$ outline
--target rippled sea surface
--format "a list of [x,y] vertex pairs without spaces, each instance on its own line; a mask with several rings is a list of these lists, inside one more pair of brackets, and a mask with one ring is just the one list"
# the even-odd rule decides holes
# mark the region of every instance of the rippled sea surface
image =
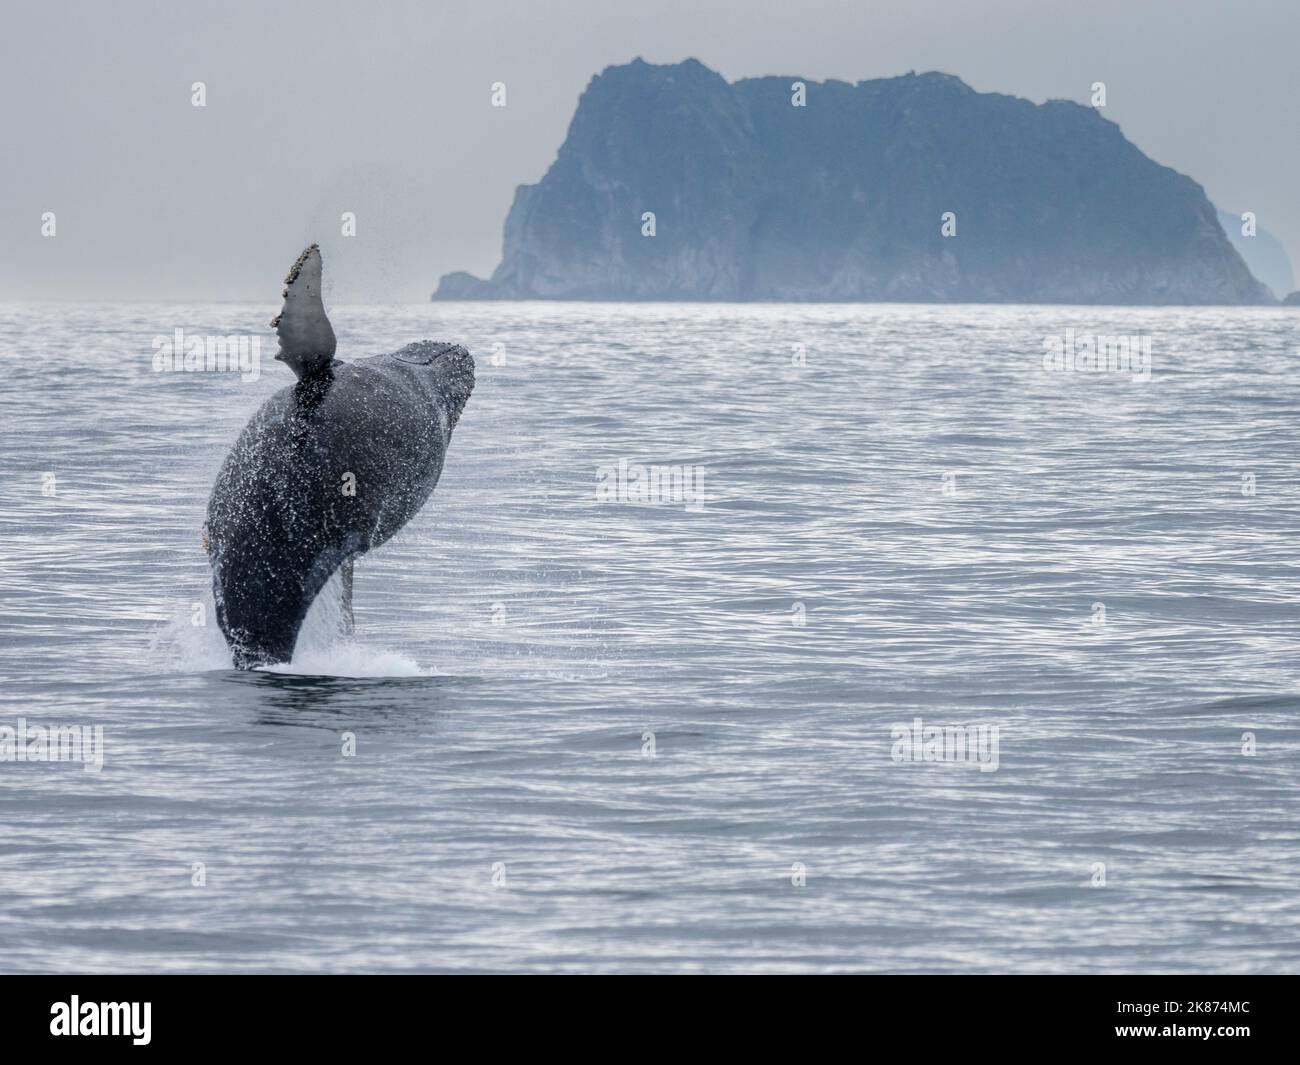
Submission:
[[[357,640],[338,641],[321,603],[284,671],[234,672],[214,621],[199,528],[217,466],[251,411],[290,379],[265,328],[270,306],[0,306],[0,724],[103,726],[103,770],[67,763],[0,761],[0,967],[7,971],[1295,971],[1300,969],[1300,313],[1284,310],[847,306],[453,304],[333,309],[344,359],[426,338],[462,341],[478,358],[478,380],[433,500],[400,536],[356,565]],[[260,333],[262,376],[153,372],[153,338],[180,328],[197,335]],[[1152,337],[1152,376],[1044,372],[1044,338],[1070,330]],[[698,466],[703,504],[599,499],[600,467]],[[896,734],[924,726],[998,726],[997,765],[903,760]]]

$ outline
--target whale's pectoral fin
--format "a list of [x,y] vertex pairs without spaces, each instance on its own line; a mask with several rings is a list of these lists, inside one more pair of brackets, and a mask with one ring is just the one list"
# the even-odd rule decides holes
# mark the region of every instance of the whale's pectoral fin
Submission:
[[311,377],[332,363],[336,348],[336,339],[322,301],[322,262],[318,245],[312,243],[298,258],[285,280],[283,308],[271,323],[279,338],[279,351],[275,358],[286,363],[299,379]]
[[349,559],[341,566],[341,580],[342,588],[341,609],[340,613],[342,634],[350,639],[354,634],[353,593],[353,561]]

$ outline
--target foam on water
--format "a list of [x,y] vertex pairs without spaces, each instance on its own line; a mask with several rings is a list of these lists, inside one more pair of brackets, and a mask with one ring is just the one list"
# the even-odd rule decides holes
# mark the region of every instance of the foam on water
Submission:
[[168,620],[154,629],[149,638],[148,659],[151,670],[162,673],[194,673],[233,668],[229,650],[216,622],[210,588],[192,604],[169,604],[172,608]]
[[[342,576],[337,571],[308,610],[291,662],[263,667],[264,672],[309,676],[364,678],[436,676],[401,652],[368,644],[345,631]],[[164,672],[201,672],[233,668],[228,648],[217,624],[210,590],[199,603],[191,604],[152,633],[149,652],[156,668]]]
[[425,669],[400,652],[370,647],[354,642],[340,640],[323,649],[296,650],[291,663],[262,667],[263,671],[283,674],[353,678],[412,677],[437,675],[432,671]]

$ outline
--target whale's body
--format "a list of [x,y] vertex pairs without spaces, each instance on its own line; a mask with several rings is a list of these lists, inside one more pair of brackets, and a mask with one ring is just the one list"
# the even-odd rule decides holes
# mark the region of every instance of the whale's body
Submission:
[[265,402],[245,427],[221,468],[208,504],[207,533],[217,618],[238,668],[289,662],[307,609],[335,571],[351,559],[384,543],[420,510],[438,483],[450,437],[474,384],[474,361],[462,347],[425,341],[354,363],[331,359],[306,370],[295,385],[282,389]]

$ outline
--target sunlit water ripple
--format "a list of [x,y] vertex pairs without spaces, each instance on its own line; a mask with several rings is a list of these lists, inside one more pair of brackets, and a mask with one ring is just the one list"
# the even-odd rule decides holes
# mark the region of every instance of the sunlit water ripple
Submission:
[[[461,341],[478,357],[478,381],[432,503],[401,535],[357,566],[357,644],[338,644],[318,611],[288,672],[235,673],[214,624],[192,626],[193,603],[211,604],[199,529],[213,475],[244,419],[288,377],[265,333],[262,377],[152,372],[154,335],[263,330],[271,305],[1,307],[0,723],[103,725],[107,760],[97,775],[68,764],[0,762],[0,967],[6,970],[1296,971],[1300,957],[1300,783],[1296,313],[1283,310],[972,307],[450,304],[333,310],[343,357],[377,353],[423,337]],[[1069,329],[1153,336],[1153,379],[1043,372],[1043,338]],[[597,468],[619,462],[703,465],[704,508],[597,501]],[[997,724],[999,768],[893,761],[892,726]]]

